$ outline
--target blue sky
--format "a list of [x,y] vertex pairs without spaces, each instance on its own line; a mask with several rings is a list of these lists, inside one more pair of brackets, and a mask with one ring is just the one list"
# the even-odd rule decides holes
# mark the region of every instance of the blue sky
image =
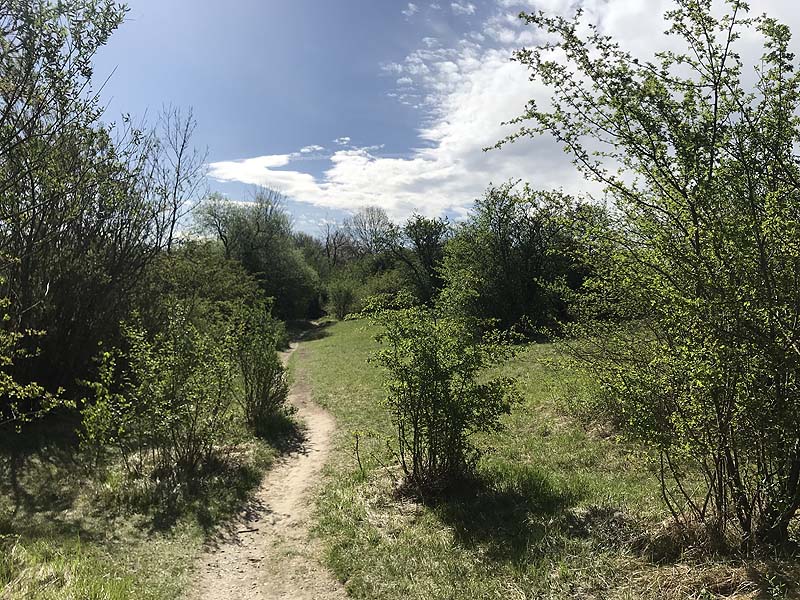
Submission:
[[[487,153],[481,151],[511,131],[500,123],[519,114],[530,97],[546,103],[546,91],[531,85],[523,68],[509,60],[512,50],[536,42],[535,33],[519,24],[518,11],[538,9],[567,14],[581,4],[588,16],[637,53],[653,53],[653,41],[664,28],[661,18],[669,0],[488,0],[480,1],[319,0],[130,0],[127,20],[96,57],[95,78],[99,81],[114,72],[101,95],[108,104],[108,121],[124,112],[154,117],[162,105],[191,106],[198,122],[195,143],[209,150],[209,187],[236,199],[246,199],[257,183],[275,188],[293,198],[289,206],[298,228],[314,233],[322,219],[340,220],[349,211],[368,205],[383,206],[395,220],[416,213],[461,217],[489,183],[522,178],[541,188],[561,188],[573,193],[598,192],[580,179],[562,151],[549,139],[530,140]],[[788,2],[779,0],[752,1],[753,13],[765,11],[790,23],[800,20]]]

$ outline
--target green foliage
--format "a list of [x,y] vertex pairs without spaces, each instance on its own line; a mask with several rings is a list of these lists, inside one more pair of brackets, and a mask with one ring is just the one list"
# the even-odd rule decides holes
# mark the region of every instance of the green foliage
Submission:
[[270,307],[256,279],[249,274],[239,262],[225,257],[224,251],[217,242],[201,241],[186,241],[169,254],[163,253],[149,265],[135,291],[134,303],[146,329],[154,333],[168,326],[173,303],[180,302],[188,313],[189,320],[204,331],[212,332],[217,328],[224,330],[243,318],[242,313],[257,308],[263,312],[270,312]]
[[45,333],[40,331],[31,331],[19,332],[14,329],[8,310],[11,303],[8,299],[0,299],[0,370],[0,427],[13,424],[19,428],[21,424],[43,415],[58,406],[74,406],[71,402],[63,397],[63,390],[58,390],[54,393],[50,393],[42,386],[35,382],[22,383],[13,373],[15,361],[30,357],[30,351],[25,348],[23,341],[41,337]]
[[171,310],[168,326],[151,340],[142,327],[127,325],[124,329],[127,351],[106,352],[101,356],[99,380],[88,384],[94,397],[84,410],[85,440],[94,445],[111,444],[117,448],[129,474],[137,478],[152,477],[157,492],[173,493],[186,485],[191,486],[202,468],[210,464],[223,442],[230,439],[234,426],[232,406],[234,396],[236,337],[235,330],[221,336],[201,332],[187,317],[187,311],[177,303]]
[[512,379],[500,376],[486,377],[485,370],[502,362],[513,354],[509,336],[493,330],[477,337],[474,320],[447,311],[447,306],[428,308],[415,304],[406,293],[391,300],[377,298],[369,299],[363,313],[382,329],[376,338],[384,345],[374,358],[388,373],[386,402],[396,427],[397,450],[409,489],[418,493],[441,488],[470,473],[479,455],[470,438],[477,433],[496,431],[501,427],[501,416],[510,412],[512,404],[518,399]]
[[327,294],[330,307],[329,309],[337,319],[342,320],[354,309],[358,300],[357,291],[357,284],[351,278],[347,277],[339,276],[328,284],[327,289]]
[[203,230],[216,236],[223,245],[226,257],[240,261],[247,272],[255,277],[266,296],[273,298],[275,315],[283,319],[297,319],[317,316],[319,305],[320,282],[318,273],[309,265],[292,232],[291,222],[282,204],[283,196],[271,190],[259,189],[252,203],[244,204],[230,203],[218,196],[213,196],[201,207],[198,217],[198,223]]
[[187,242],[155,260],[147,269],[135,302],[143,308],[135,320],[124,325],[121,348],[101,353],[97,380],[89,384],[93,394],[83,412],[85,441],[98,450],[109,444],[116,448],[130,476],[138,479],[148,492],[174,496],[179,491],[191,496],[202,483],[204,472],[218,463],[223,448],[240,439],[245,426],[260,436],[286,421],[284,406],[288,390],[285,370],[278,357],[277,348],[285,343],[285,327],[271,316],[270,307],[257,282],[235,261],[225,258],[223,249],[216,242]]
[[237,354],[239,367],[242,379],[242,391],[238,396],[247,426],[256,434],[262,436],[270,432],[276,423],[287,410],[286,401],[288,397],[289,388],[286,371],[276,351],[283,338],[283,330],[270,315],[261,308],[247,310],[239,335]]
[[[652,63],[635,58],[593,27],[586,29],[580,15],[571,20],[539,14],[524,16],[528,23],[542,30],[553,43],[517,52],[516,57],[554,94],[552,111],[530,103],[517,136],[547,132],[565,145],[585,175],[604,184],[616,202],[612,227],[594,238],[590,251],[597,275],[585,286],[579,313],[584,322],[571,333],[590,336],[591,342],[578,346],[573,353],[587,365],[604,388],[602,407],[627,435],[652,447],[658,456],[664,499],[680,523],[702,522],[722,541],[734,533],[744,547],[783,544],[800,504],[800,361],[797,342],[800,337],[800,250],[796,240],[800,227],[800,168],[795,151],[800,132],[796,115],[800,98],[800,75],[794,72],[789,29],[767,17],[747,18],[747,5],[739,0],[726,1],[727,14],[716,16],[709,1],[679,0],[668,16],[669,32],[684,49],[660,53]],[[756,86],[746,88],[738,48],[740,35],[751,28],[763,35],[764,56],[756,68]]]
[[653,562],[649,550],[627,543],[645,531],[665,538],[664,531],[674,532],[660,498],[658,482],[638,448],[620,443],[611,430],[584,425],[568,415],[573,396],[595,389],[594,376],[577,368],[549,343],[527,344],[500,372],[516,379],[524,402],[503,418],[504,430],[475,438],[476,445],[492,448],[479,460],[477,478],[461,492],[434,502],[412,505],[394,494],[390,456],[382,439],[392,435],[393,425],[379,401],[384,397],[382,368],[364,361],[377,350],[373,327],[365,327],[363,321],[343,321],[326,328],[326,336],[304,342],[303,351],[294,355],[297,368],[307,373],[314,399],[334,414],[341,431],[377,432],[374,440],[362,435],[359,468],[352,435],[337,435],[315,513],[317,531],[324,546],[326,562],[353,598],[392,600],[472,600],[478,598],[562,599],[591,597],[634,600],[683,600],[724,594],[735,588],[741,593],[768,597],[776,582],[782,582],[789,597],[798,592],[800,569],[793,555],[780,560],[699,558],[693,547],[683,559]]
[[431,303],[444,284],[440,271],[445,245],[451,233],[451,227],[447,219],[437,218],[429,218],[414,213],[401,228],[393,225],[390,230],[388,248],[391,253],[405,269],[408,282],[407,286],[422,303]]
[[577,260],[574,228],[582,220],[593,216],[601,210],[583,205],[560,193],[538,192],[525,186],[520,190],[514,182],[497,187],[490,187],[483,198],[476,201],[474,211],[446,245],[441,275],[448,286],[470,291],[470,302],[463,305],[460,310],[479,318],[496,319],[506,328],[530,323],[535,326],[554,326],[557,320],[564,316],[564,301],[561,287],[574,288],[581,285],[587,265]]
[[0,100],[0,216],[5,224],[0,239],[0,251],[19,259],[2,266],[5,278],[0,294],[12,300],[9,310],[13,329],[47,331],[35,344],[25,344],[30,356],[16,362],[11,371],[21,381],[37,381],[52,392],[59,386],[71,387],[90,364],[98,340],[115,336],[119,322],[127,314],[129,294],[144,266],[155,253],[155,229],[147,168],[154,140],[124,119],[121,128],[101,124],[102,105],[90,90],[93,56],[122,21],[126,8],[106,0],[70,0],[59,2],[6,0],[0,9],[3,33],[0,69],[3,79],[3,94]]

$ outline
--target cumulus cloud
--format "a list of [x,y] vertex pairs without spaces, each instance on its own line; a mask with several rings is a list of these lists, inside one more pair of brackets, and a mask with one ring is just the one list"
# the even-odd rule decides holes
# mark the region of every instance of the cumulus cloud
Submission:
[[298,151],[302,154],[306,154],[319,152],[325,150],[324,146],[316,145],[310,145],[302,148]]
[[[349,137],[338,138],[327,169],[313,177],[294,164],[297,154],[267,156],[211,164],[210,175],[222,181],[235,181],[273,186],[299,201],[325,207],[350,210],[372,204],[383,206],[393,218],[402,219],[415,211],[430,215],[463,214],[489,184],[522,178],[543,189],[561,188],[568,192],[600,194],[600,189],[582,180],[567,156],[551,138],[524,139],[499,150],[482,151],[515,130],[500,124],[521,114],[528,100],[548,103],[547,90],[529,81],[525,68],[509,60],[512,50],[536,42],[535,34],[514,16],[521,10],[540,8],[567,15],[581,4],[589,20],[600,24],[602,31],[620,40],[624,47],[645,58],[657,51],[653,40],[663,40],[663,13],[672,3],[664,0],[495,0],[495,10],[473,31],[467,32],[453,45],[429,44],[420,39],[419,48],[400,61],[381,67],[400,87],[386,100],[420,107],[419,147],[402,156],[384,156],[381,146],[353,147]],[[800,30],[800,16],[778,0],[762,0],[753,12],[766,11]],[[759,55],[755,47],[743,55],[746,64]]]
[[461,15],[472,15],[475,13],[476,9],[475,5],[469,2],[452,2],[450,6],[453,13]]

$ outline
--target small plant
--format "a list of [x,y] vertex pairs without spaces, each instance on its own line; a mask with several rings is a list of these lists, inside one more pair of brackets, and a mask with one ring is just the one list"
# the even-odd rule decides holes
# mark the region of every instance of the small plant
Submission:
[[441,490],[470,473],[480,454],[469,438],[475,433],[498,431],[501,427],[501,416],[510,412],[512,406],[518,399],[514,380],[507,377],[488,377],[485,371],[509,358],[513,352],[510,335],[494,331],[477,334],[474,321],[449,312],[442,303],[433,308],[415,305],[409,295],[399,295],[392,300],[378,297],[369,300],[363,313],[382,328],[376,339],[384,345],[374,358],[388,373],[386,402],[396,427],[399,460],[406,477],[406,486],[418,493]]
[[263,307],[250,310],[245,320],[240,337],[237,355],[242,377],[242,391],[238,397],[243,411],[246,424],[255,433],[262,436],[269,432],[285,411],[289,388],[285,369],[281,362],[276,350],[283,336],[278,324]]
[[123,331],[128,347],[126,351],[106,352],[101,355],[98,381],[88,383],[94,398],[83,410],[85,441],[99,448],[110,443],[117,448],[129,475],[138,478],[148,477],[158,487],[170,492],[192,483],[202,468],[212,463],[221,442],[229,436],[233,428],[232,406],[235,376],[234,337],[231,333],[220,336],[202,332],[187,320],[180,305],[175,305],[166,330],[152,337],[135,325],[124,326]]
[[340,278],[331,282],[328,286],[328,295],[331,311],[337,319],[342,320],[350,313],[355,306],[357,300],[356,285],[354,281],[344,278]]

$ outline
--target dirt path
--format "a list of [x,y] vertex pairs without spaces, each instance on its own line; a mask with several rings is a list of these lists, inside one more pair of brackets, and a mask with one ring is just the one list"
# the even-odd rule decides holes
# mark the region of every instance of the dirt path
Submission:
[[[311,401],[309,387],[302,373],[296,373],[288,401],[297,408],[297,417],[305,427],[305,439],[298,449],[280,458],[265,477],[254,499],[225,535],[214,541],[199,559],[196,575],[189,596],[192,600],[345,599],[346,595],[342,585],[318,562],[318,549],[309,536],[309,522],[313,492],[320,479],[322,468],[328,456],[335,424],[331,415]],[[298,346],[294,344],[282,357],[285,363]]]

